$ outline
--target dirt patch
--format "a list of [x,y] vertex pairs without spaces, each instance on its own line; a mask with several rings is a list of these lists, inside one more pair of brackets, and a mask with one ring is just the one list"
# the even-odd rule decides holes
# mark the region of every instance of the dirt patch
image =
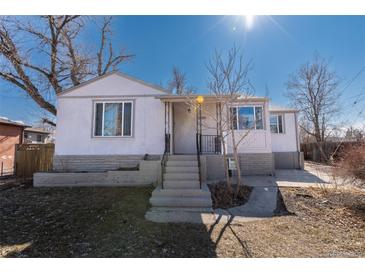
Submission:
[[217,245],[217,257],[263,257],[365,257],[365,220],[364,211],[365,197],[364,192],[359,192],[355,190],[339,190],[325,193],[319,189],[289,188],[279,188],[286,208],[290,215],[275,217],[267,220],[251,222],[239,225],[222,225],[210,227],[212,238]]
[[280,216],[293,215],[293,213],[288,210],[286,205],[282,194],[280,188],[279,188],[277,192],[277,201],[276,208],[274,212],[275,217],[276,216]]
[[164,224],[149,222],[143,218],[149,207],[149,200],[153,187],[129,188],[48,188],[14,187],[0,192],[0,257],[365,257],[365,196],[363,192],[337,190],[324,192],[320,189],[280,188],[284,205],[292,215],[280,216],[263,220],[234,225],[228,224],[206,225],[180,224]]
[[204,225],[174,224],[158,224],[150,222],[144,219],[144,215],[150,206],[148,200],[154,187],[114,188],[49,188],[15,187],[0,192],[0,257],[215,257],[215,248]]
[[237,188],[237,185],[232,185],[232,190],[230,191],[227,186],[226,182],[221,182],[214,184],[210,184],[209,187],[211,194],[213,205],[213,209],[220,208],[226,209],[238,206],[245,204],[248,200],[252,190],[252,187],[244,185],[240,186],[238,193],[236,192]]

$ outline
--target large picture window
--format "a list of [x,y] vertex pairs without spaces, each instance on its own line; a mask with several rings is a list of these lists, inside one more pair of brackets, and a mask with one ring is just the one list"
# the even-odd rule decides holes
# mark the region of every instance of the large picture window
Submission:
[[283,133],[283,115],[270,115],[270,129],[272,133]]
[[130,137],[132,134],[132,109],[133,105],[131,101],[125,101],[121,102],[95,102],[95,113],[94,136],[101,136],[108,137],[117,136]]
[[241,107],[231,107],[232,123],[232,127],[237,130],[237,129],[241,130],[248,129],[257,129],[255,130],[263,129],[263,107],[261,106],[243,106]]

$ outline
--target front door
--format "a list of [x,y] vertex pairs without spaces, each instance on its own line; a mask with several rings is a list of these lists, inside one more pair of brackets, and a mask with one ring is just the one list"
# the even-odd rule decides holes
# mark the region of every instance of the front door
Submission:
[[185,103],[174,103],[173,119],[174,149],[174,154],[196,154],[196,114],[195,110],[190,107]]

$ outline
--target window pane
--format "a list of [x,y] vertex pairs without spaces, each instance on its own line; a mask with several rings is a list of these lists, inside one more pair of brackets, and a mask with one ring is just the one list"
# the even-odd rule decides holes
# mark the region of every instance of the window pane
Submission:
[[97,136],[102,136],[102,119],[103,105],[102,103],[98,103],[96,104],[95,117],[95,131],[94,135]]
[[237,108],[233,107],[234,108],[230,108],[231,114],[232,124],[232,128],[235,130],[237,130]]
[[262,107],[255,107],[255,113],[256,125],[256,129],[263,129],[263,111]]
[[279,115],[278,118],[278,129],[279,133],[283,133],[283,126],[282,115]]
[[253,107],[240,107],[239,110],[239,129],[252,129],[254,125],[254,112]]
[[123,136],[131,136],[131,126],[132,108],[132,103],[125,103],[124,106],[124,117],[123,132]]
[[123,106],[122,103],[105,103],[104,118],[104,136],[121,136],[122,113]]
[[272,133],[278,133],[277,120],[277,116],[275,115],[271,115],[270,118],[270,129]]

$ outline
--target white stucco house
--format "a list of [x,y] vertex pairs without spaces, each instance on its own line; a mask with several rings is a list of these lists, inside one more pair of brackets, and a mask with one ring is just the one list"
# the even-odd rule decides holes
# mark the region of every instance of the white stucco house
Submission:
[[[155,207],[190,207],[211,208],[211,199],[205,183],[224,180],[225,174],[222,152],[224,147],[218,134],[216,116],[220,108],[220,101],[212,95],[186,96],[172,94],[159,87],[147,83],[118,72],[112,72],[85,82],[58,95],[57,116],[57,124],[55,140],[55,152],[53,166],[55,172],[34,174],[34,186],[82,186],[135,185],[157,183],[157,187],[153,193],[150,202]],[[232,115],[232,126],[237,136],[249,133],[239,147],[239,164],[243,175],[273,175],[276,168],[295,169],[301,167],[297,121],[297,111],[292,109],[270,107],[269,99],[264,97],[236,98],[229,107]],[[229,156],[232,154],[231,138],[226,137],[225,148]],[[201,101],[198,108],[189,104],[189,100],[197,100]]]
[[[197,112],[186,103],[186,96],[180,96],[169,93],[159,87],[144,82],[118,72],[114,72],[91,80],[58,95],[56,140],[54,169],[60,169],[66,166],[68,170],[99,170],[116,169],[124,162],[132,159],[141,160],[146,153],[151,156],[160,157],[164,154],[166,145],[169,154],[197,154],[196,138],[197,128]],[[243,100],[239,100],[232,106],[237,116],[234,127],[239,135],[246,131],[248,126],[252,127],[248,136],[239,148],[244,174],[271,174],[274,168],[299,168],[299,145],[296,110],[275,107],[271,109],[268,98],[262,97],[251,97]],[[207,158],[208,177],[210,176],[209,163],[214,158],[220,159],[221,148],[217,141],[216,121],[212,117],[211,113],[215,113],[217,101],[214,96],[204,95],[204,100],[201,117],[203,125],[201,131],[201,157]],[[227,143],[227,150],[230,154],[232,150],[229,137]]]
[[[198,173],[200,181],[211,181],[223,179],[224,173],[222,151],[222,143],[217,133],[217,121],[214,117],[219,108],[217,98],[209,95],[202,95],[204,100],[200,112],[187,103],[187,96],[174,95],[157,86],[139,80],[118,72],[112,72],[85,82],[58,95],[57,116],[57,126],[55,140],[54,170],[72,172],[115,172],[139,165],[143,167],[146,159],[160,163],[162,159],[183,159],[193,161],[199,160]],[[296,110],[275,107],[271,109],[269,99],[264,97],[248,97],[243,99],[238,99],[231,105],[231,111],[234,115],[232,125],[238,136],[245,133],[250,128],[249,134],[239,146],[240,164],[243,174],[256,175],[273,175],[275,168],[300,168],[300,154]],[[226,148],[228,155],[232,153],[231,138],[226,139]],[[156,169],[154,179],[161,171],[160,164]]]

